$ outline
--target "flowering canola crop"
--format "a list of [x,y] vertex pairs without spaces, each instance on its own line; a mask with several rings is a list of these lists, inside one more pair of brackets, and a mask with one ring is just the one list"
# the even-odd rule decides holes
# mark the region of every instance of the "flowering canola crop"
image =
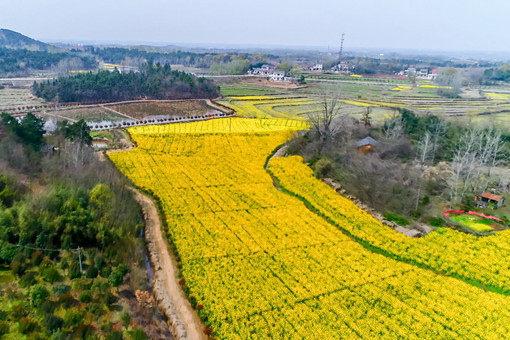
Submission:
[[160,200],[168,227],[168,236],[180,257],[182,273],[190,300],[204,306],[198,313],[214,331],[213,336],[220,339],[344,339],[505,338],[510,331],[510,298],[474,287],[464,282],[404,263],[370,251],[344,234],[339,228],[310,210],[298,199],[276,189],[272,179],[264,169],[265,160],[275,148],[290,139],[295,131],[307,127],[304,123],[279,120],[263,127],[255,119],[233,119],[158,126],[136,127],[129,130],[138,148],[129,151],[108,154],[111,159],[136,185],[150,191]]
[[510,230],[501,232],[488,237],[478,237],[446,228],[431,232],[425,237],[416,239],[405,236],[384,225],[346,198],[337,194],[331,187],[313,177],[313,171],[304,164],[302,157],[294,156],[293,157],[272,159],[268,168],[275,176],[283,188],[307,201],[317,211],[349,234],[392,257],[402,260],[407,261],[460,278],[467,281],[474,281],[505,294],[510,294],[510,269],[508,263],[510,256]]

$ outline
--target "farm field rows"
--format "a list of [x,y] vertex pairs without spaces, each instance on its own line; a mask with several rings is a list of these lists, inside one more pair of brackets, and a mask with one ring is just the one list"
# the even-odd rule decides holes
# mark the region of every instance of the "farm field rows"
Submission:
[[343,99],[339,100],[342,105],[340,112],[344,114],[349,113],[355,118],[359,118],[365,107],[372,107],[372,115],[374,123],[381,123],[399,108],[407,108],[419,114],[433,114],[441,116],[453,121],[460,120],[467,121],[484,126],[494,124],[510,130],[510,122],[507,118],[510,107],[509,94],[486,92],[485,98],[475,99],[452,99],[440,97],[436,93],[438,86],[429,84],[424,84],[415,88],[408,85],[395,86],[340,83],[334,84],[313,84],[306,88],[294,90],[290,92],[281,91],[279,95],[266,95],[246,90],[243,96],[230,96],[218,102],[237,111],[239,115],[246,117],[273,117],[299,119],[305,120],[309,114],[316,112],[321,102],[315,95],[329,95],[333,97],[340,95]]
[[[246,96],[242,97],[231,97],[226,100],[217,101],[235,110],[238,115],[245,117],[268,118],[273,117],[280,118],[306,120],[308,119],[308,115],[317,112],[321,109],[321,100],[314,98],[308,98],[292,97],[288,98],[265,96]],[[341,106],[340,113],[351,113],[355,118],[360,117],[365,108],[370,106],[374,108],[373,117],[375,121],[382,122],[385,117],[390,115],[393,111],[393,107],[397,108],[403,105],[396,102],[383,102],[364,100],[339,100]]]
[[184,100],[180,101],[148,101],[132,103],[112,105],[108,106],[112,109],[135,119],[142,119],[147,116],[168,115],[182,116],[184,117],[198,115],[203,115],[214,110],[207,106],[204,101],[197,101]]
[[[311,211],[299,200],[275,188],[273,181],[264,168],[266,159],[276,147],[290,139],[296,130],[307,128],[305,123],[280,119],[248,119],[236,118],[160,126],[135,127],[128,130],[139,148],[128,151],[109,154],[110,159],[138,186],[152,192],[160,201],[168,226],[168,236],[179,256],[186,290],[192,304],[204,306],[197,312],[214,331],[212,336],[221,339],[273,338],[282,339],[385,338],[504,338],[510,330],[510,298],[503,295],[484,291],[460,280],[444,276],[370,251],[344,234],[339,228]],[[359,218],[359,212],[345,209],[346,218]],[[273,172],[275,168],[274,159],[270,161]],[[302,185],[308,189],[307,181]]]

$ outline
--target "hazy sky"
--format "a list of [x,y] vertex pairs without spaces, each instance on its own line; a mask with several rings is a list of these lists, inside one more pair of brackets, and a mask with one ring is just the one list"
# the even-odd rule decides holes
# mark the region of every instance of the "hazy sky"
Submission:
[[500,0],[315,0],[311,1],[291,0],[265,0],[253,1],[231,0],[125,0],[121,1],[99,0],[0,0],[0,28],[8,28],[37,39],[95,41],[226,44],[287,45],[302,46],[329,46],[333,49],[338,49],[341,33],[345,32],[345,50],[355,47],[380,48],[401,48],[433,50],[510,51],[510,0]]

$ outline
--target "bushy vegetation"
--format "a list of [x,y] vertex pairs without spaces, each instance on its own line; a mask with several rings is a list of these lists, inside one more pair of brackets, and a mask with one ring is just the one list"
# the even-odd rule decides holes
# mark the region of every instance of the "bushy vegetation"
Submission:
[[174,71],[167,65],[153,64],[149,63],[144,66],[140,72],[121,73],[117,70],[111,71],[100,71],[96,73],[89,72],[60,78],[40,84],[34,83],[33,88],[34,94],[48,101],[69,102],[102,102],[128,100],[145,98],[154,99],[177,99],[200,98],[213,98],[219,96],[219,88],[210,80],[199,78],[181,71]]
[[[144,317],[153,323],[154,314],[129,307],[121,291],[131,291],[128,295],[134,296],[134,289],[146,289],[147,282],[143,275],[143,241],[138,237],[143,224],[140,208],[127,188],[128,181],[108,162],[101,162],[94,156],[86,138],[81,138],[82,134],[90,132],[82,122],[71,124],[59,124],[56,136],[43,136],[39,118],[31,115],[16,123],[3,114],[0,124],[0,150],[7,150],[10,156],[0,158],[0,276],[8,278],[0,282],[0,333],[15,337],[64,339],[69,338],[109,338],[132,334],[141,338],[147,338],[146,333],[135,325],[140,325],[139,317]],[[133,316],[129,322],[118,322],[123,313]],[[38,155],[33,159],[24,157],[26,150]],[[59,142],[59,149],[54,149],[47,146]],[[18,162],[12,162],[10,157],[18,158]]]

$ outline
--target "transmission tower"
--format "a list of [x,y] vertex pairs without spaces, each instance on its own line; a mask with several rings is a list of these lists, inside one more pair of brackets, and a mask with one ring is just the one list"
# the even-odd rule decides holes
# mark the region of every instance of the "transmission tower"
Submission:
[[341,38],[341,42],[339,55],[342,56],[343,54],[343,50],[344,38],[345,34],[343,33],[342,32]]

